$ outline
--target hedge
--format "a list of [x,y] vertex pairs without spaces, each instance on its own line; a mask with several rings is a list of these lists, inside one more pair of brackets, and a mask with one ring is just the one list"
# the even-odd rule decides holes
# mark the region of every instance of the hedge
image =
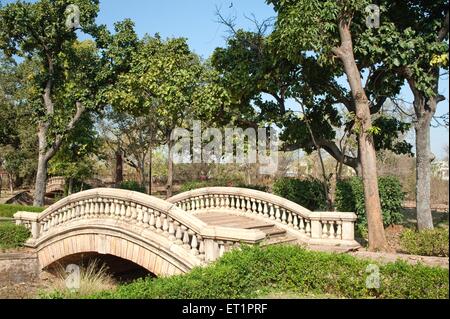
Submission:
[[316,211],[317,210],[327,210],[327,203],[326,196],[324,192],[323,184],[321,181],[314,179],[310,179],[302,180],[290,178],[281,178],[276,180],[273,186],[273,193],[279,196],[283,197],[296,203],[310,210]]
[[6,222],[8,223],[0,223],[0,248],[5,249],[22,247],[23,245],[30,236],[30,231],[21,225],[16,225],[12,223]]
[[[413,265],[400,261],[383,265],[370,260],[361,259],[345,254],[308,251],[298,246],[245,247],[226,253],[221,259],[206,267],[197,267],[187,274],[164,278],[148,279],[140,279],[133,283],[121,286],[114,291],[107,291],[89,296],[89,298],[148,299],[158,298],[195,299],[220,298],[228,299],[264,297],[272,293],[292,293],[298,296],[312,295],[332,295],[337,297],[354,298],[448,298],[449,273],[447,269],[436,267],[429,267],[419,264]],[[371,267],[379,267],[380,281],[381,285],[379,289],[367,288],[366,283]],[[59,292],[46,297],[57,298],[77,296],[65,296]]]
[[[367,226],[367,221],[365,209],[364,193],[362,179],[358,177],[353,177],[353,178],[337,182],[335,203],[337,211],[350,212],[355,212],[358,217],[357,223],[361,226]],[[405,194],[402,190],[401,182],[396,177],[390,176],[384,176],[378,178],[378,183],[384,226],[401,223],[403,216],[401,212]]]

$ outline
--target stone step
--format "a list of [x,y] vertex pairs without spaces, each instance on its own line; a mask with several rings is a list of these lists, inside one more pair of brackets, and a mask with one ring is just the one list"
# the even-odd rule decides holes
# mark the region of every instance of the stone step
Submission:
[[286,231],[282,229],[276,227],[273,227],[269,228],[258,228],[265,233],[267,238],[281,237],[286,235]]
[[273,245],[294,243],[298,240],[296,238],[288,235],[280,237],[275,237],[269,238],[265,240],[261,243],[261,246],[268,246]]

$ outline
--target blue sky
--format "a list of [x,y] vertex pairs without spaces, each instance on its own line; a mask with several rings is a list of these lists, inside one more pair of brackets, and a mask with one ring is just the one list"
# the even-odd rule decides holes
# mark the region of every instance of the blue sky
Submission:
[[[258,21],[275,16],[273,9],[262,0],[163,0],[129,0],[125,1],[119,0],[101,0],[101,5],[98,23],[106,24],[111,30],[114,22],[130,17],[135,23],[138,34],[142,37],[145,33],[152,34],[159,33],[164,37],[186,37],[191,48],[204,58],[208,58],[216,47],[224,46],[227,33],[226,27],[218,23],[215,13],[217,6],[224,17],[235,16],[237,26],[242,28],[251,29],[253,25],[245,16],[255,15]],[[449,132],[447,128],[432,128],[431,136],[432,150],[439,158],[443,156],[443,147],[448,144]],[[448,112],[449,104],[449,90],[448,75],[440,84],[440,92],[448,99],[439,104],[438,115]],[[407,86],[402,91],[405,100],[412,101],[412,97]],[[414,134],[409,134],[409,141],[414,145]],[[9,0],[2,3],[14,2]]]

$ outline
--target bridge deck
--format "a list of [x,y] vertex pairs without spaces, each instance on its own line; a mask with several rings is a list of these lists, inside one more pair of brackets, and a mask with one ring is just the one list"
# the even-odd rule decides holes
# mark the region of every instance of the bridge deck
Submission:
[[239,216],[231,214],[224,212],[209,212],[195,215],[201,220],[210,225],[215,226],[229,227],[247,229],[258,229],[266,233],[266,238],[264,244],[272,244],[292,242],[296,241],[295,237],[288,235],[286,231],[280,228],[276,227],[274,223],[256,220],[249,217],[243,216]]

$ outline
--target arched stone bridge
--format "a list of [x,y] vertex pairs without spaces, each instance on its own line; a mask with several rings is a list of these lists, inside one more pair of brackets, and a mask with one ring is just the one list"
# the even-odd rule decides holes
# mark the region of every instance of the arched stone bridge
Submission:
[[217,259],[225,252],[241,244],[272,244],[293,241],[322,245],[358,246],[354,239],[354,223],[357,215],[350,213],[328,212],[312,212],[292,202],[274,195],[249,189],[222,187],[212,187],[187,192],[174,196],[166,201],[140,193],[117,189],[101,188],[85,191],[66,197],[39,214],[24,212],[15,213],[16,223],[25,225],[31,230],[32,236],[27,242],[27,246],[36,249],[40,268],[43,269],[61,259],[75,254],[92,252],[111,255],[132,261],[160,277],[187,272],[194,267],[206,264]]
[[64,192],[65,188],[65,177],[52,177],[48,179],[46,183],[46,194],[52,194]]

